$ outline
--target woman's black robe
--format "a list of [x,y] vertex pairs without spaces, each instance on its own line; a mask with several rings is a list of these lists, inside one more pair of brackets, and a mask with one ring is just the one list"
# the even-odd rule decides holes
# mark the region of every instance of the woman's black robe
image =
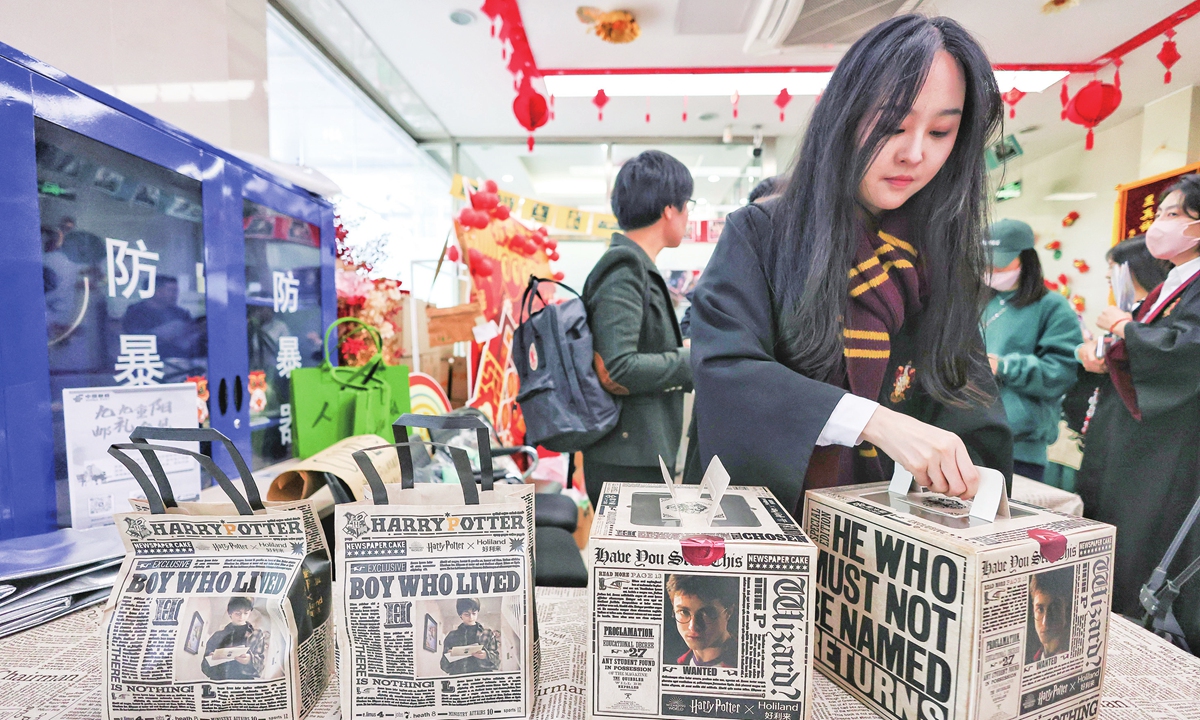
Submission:
[[[718,245],[695,291],[692,320],[692,361],[696,394],[694,413],[700,452],[689,459],[688,479],[696,478],[714,456],[719,456],[735,484],[767,486],[789,508],[801,509],[806,472],[818,437],[846,389],[803,376],[777,360],[778,321],[763,262],[773,229],[768,208],[753,204],[729,215]],[[976,463],[997,469],[1011,478],[1012,438],[993,378],[986,374],[975,381],[996,399],[987,406],[957,408],[940,404],[913,386],[893,401],[898,370],[913,360],[915,339],[913,327],[918,318],[910,318],[901,332],[891,338],[891,357],[878,401],[883,405],[960,435]],[[880,452],[884,472],[889,478],[894,463]]]
[[[1113,611],[1140,618],[1139,590],[1157,565],[1200,492],[1200,275],[1196,277],[1148,323],[1130,323],[1125,326],[1125,353],[1141,419],[1135,418],[1111,383],[1102,383],[1096,411],[1088,427],[1084,456],[1075,487],[1084,500],[1085,516],[1117,526]],[[1200,651],[1200,576],[1185,586],[1174,607],[1193,652]],[[1200,522],[1181,547],[1167,576],[1172,578],[1200,554]]]

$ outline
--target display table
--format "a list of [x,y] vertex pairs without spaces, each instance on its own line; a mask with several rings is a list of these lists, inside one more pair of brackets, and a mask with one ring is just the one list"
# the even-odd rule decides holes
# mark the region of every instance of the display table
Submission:
[[[102,657],[101,609],[92,607],[41,627],[0,640],[0,717],[33,720],[100,718]],[[1100,715],[1104,719],[1197,720],[1200,716],[1200,660],[1175,648],[1123,618],[1113,617],[1110,627],[1108,662]],[[537,603],[542,652],[542,676],[534,718],[541,720],[583,720],[585,703],[587,590],[538,588]],[[877,720],[877,716],[816,672],[812,720]],[[310,718],[314,720],[334,720],[340,717],[337,686],[333,681]]]

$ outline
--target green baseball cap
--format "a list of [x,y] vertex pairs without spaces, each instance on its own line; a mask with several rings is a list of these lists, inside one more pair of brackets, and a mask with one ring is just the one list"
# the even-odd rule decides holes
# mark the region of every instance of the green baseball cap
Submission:
[[994,223],[989,229],[987,243],[992,253],[992,261],[993,267],[1001,268],[1008,265],[1019,256],[1022,250],[1035,248],[1035,238],[1031,226],[1019,220],[1003,219]]

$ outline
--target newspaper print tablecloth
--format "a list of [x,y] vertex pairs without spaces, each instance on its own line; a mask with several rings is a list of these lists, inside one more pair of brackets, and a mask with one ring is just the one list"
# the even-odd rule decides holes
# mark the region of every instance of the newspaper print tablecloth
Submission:
[[[92,608],[0,641],[0,720],[77,720],[100,717],[102,657],[99,608]],[[1115,616],[1110,624],[1109,651],[1100,716],[1101,720],[1200,720],[1200,659],[1183,653],[1126,620]],[[535,720],[583,720],[585,712],[586,632],[587,595],[585,590],[538,588],[537,603],[543,652]],[[875,715],[818,673],[814,675],[813,720],[878,720]],[[314,720],[336,720],[340,717],[336,682],[332,682],[310,717]]]

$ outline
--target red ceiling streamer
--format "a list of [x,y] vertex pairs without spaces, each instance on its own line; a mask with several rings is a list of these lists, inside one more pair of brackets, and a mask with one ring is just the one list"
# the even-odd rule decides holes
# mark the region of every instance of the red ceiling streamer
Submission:
[[645,99],[646,107],[645,118],[645,122],[648,123],[651,121],[650,106],[650,100],[648,95]]
[[545,96],[533,88],[533,81],[540,81],[542,76],[536,65],[524,28],[517,0],[484,0],[480,10],[491,20],[493,37],[498,37],[502,44],[502,57],[507,60],[507,68],[513,77],[514,90],[518,93],[513,105],[514,114],[521,125],[529,131],[529,149],[533,148],[533,131],[545,124],[551,114],[548,110]]
[[739,94],[736,90],[731,97],[732,111],[732,115],[734,119],[738,118],[738,103],[740,98]]
[[1061,119],[1066,119],[1066,110],[1070,99],[1068,85],[1069,73],[1062,81],[1060,96],[1061,106]]
[[1169,84],[1172,79],[1171,67],[1177,63],[1181,56],[1173,39],[1176,33],[1173,28],[1169,28],[1165,31],[1166,39],[1156,58],[1163,64],[1166,69],[1164,77],[1164,84]]
[[683,104],[682,121],[686,123],[688,114],[687,111],[687,97],[685,94],[683,97]]

